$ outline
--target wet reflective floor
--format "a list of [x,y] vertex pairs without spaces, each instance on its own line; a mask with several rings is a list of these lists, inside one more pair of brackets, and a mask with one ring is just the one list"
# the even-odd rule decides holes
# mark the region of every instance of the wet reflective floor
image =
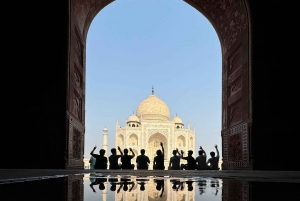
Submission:
[[31,178],[30,180],[7,180],[0,182],[0,201],[18,200],[61,201],[141,201],[153,201],[157,200],[166,201],[196,201],[200,200],[215,201],[260,201],[277,200],[300,201],[300,183],[278,182],[261,182],[230,179],[222,179],[207,177],[181,177],[159,176],[149,176],[119,175],[103,175],[99,173],[63,175],[52,177]]

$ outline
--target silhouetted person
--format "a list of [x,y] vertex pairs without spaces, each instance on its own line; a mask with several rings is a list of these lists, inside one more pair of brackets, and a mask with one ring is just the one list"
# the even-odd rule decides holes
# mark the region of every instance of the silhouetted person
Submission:
[[112,155],[109,156],[109,169],[121,169],[121,167],[118,163],[119,157],[120,159],[122,155],[123,156],[123,152],[121,150],[119,146],[118,145],[118,149],[121,154],[121,155],[117,155],[117,152],[115,148],[112,148],[111,151]]
[[[186,157],[182,157],[182,159],[187,160],[187,164],[181,164],[181,170],[195,170],[196,166],[196,162],[193,156],[192,157],[193,151],[191,150],[188,151],[188,156]],[[182,150],[182,154],[183,156],[183,152]]]
[[156,186],[156,190],[161,191],[161,195],[160,193],[159,197],[162,197],[164,192],[164,179],[155,179],[154,181],[157,185]]
[[200,150],[198,152],[199,156],[196,157],[196,169],[199,170],[205,170],[207,169],[206,158],[206,153],[202,147],[200,145]]
[[216,149],[217,154],[215,157],[215,152],[211,151],[213,152],[210,152],[211,158],[208,159],[207,164],[207,169],[210,170],[219,170],[218,164],[219,162],[219,152],[217,146],[218,145],[215,145],[215,149]]
[[125,148],[124,150],[124,154],[125,155],[121,156],[122,167],[121,165],[122,169],[134,169],[134,166],[136,165],[132,164],[131,163],[131,159],[135,157],[135,155],[132,149],[130,148],[129,148],[132,154],[133,155],[128,155],[128,149]]
[[145,155],[145,150],[143,149],[140,150],[141,155],[138,155],[136,159],[137,167],[138,170],[145,169],[147,170],[150,163],[149,157]]
[[93,186],[95,185],[99,185],[99,189],[102,190],[106,189],[105,188],[104,182],[108,181],[107,180],[106,178],[97,178],[95,181],[90,184],[90,186],[95,194],[96,192]]
[[160,144],[162,148],[162,150],[157,150],[156,152],[157,156],[154,157],[153,164],[153,169],[156,170],[163,170],[165,169],[164,162],[164,149],[163,144],[161,141]]
[[[174,170],[179,170],[181,169],[180,164],[180,160],[182,157],[182,156],[178,150],[179,149],[173,150],[173,155],[170,159],[169,164],[169,168],[167,169]],[[178,156],[177,154],[178,152]]]
[[96,145],[90,153],[90,155],[91,155],[96,158],[95,169],[107,169],[107,157],[104,156],[105,152],[105,151],[106,150],[102,149],[99,151],[100,155],[96,154],[94,154],[94,152],[97,147]]

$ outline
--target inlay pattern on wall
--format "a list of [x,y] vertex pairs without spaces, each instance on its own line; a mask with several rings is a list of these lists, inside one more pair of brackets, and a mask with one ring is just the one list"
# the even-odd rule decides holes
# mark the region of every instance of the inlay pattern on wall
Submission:
[[[229,169],[234,168],[239,168],[248,167],[249,163],[248,150],[248,134],[247,123],[244,123],[234,126],[223,133],[223,167],[224,169],[229,168]],[[229,147],[233,145],[234,146],[233,148]]]
[[223,52],[226,53],[227,51],[236,40],[239,35],[246,29],[248,28],[248,21],[247,17],[246,8],[244,4],[244,1],[236,0],[185,0],[188,2],[193,2],[197,5],[198,4],[200,8],[204,10],[206,15],[213,20],[214,25],[215,25],[221,40],[222,44]]
[[242,160],[242,151],[243,153],[242,146],[242,134],[240,133],[237,134],[228,136],[228,160],[231,161],[238,161]]
[[73,128],[73,142],[72,146],[73,150],[72,155],[73,153],[73,158],[81,159],[82,157],[81,142],[82,144],[82,135],[80,131],[74,127]]

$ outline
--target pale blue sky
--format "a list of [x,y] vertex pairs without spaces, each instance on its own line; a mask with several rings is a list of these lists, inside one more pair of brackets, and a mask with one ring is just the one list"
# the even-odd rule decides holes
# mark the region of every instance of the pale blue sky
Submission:
[[[183,121],[186,128],[189,121],[191,128],[196,127],[196,153],[200,144],[208,153],[215,150],[214,145],[217,144],[221,155],[221,48],[219,39],[212,25],[200,12],[181,0],[119,0],[110,4],[100,11],[91,24],[87,37],[86,62],[86,106],[85,157],[90,158],[89,154],[93,147],[97,145],[96,153],[103,146],[103,127],[108,128],[108,155],[115,144],[115,124],[117,120],[122,127],[130,115],[135,112],[139,104],[150,95],[153,85],[155,95],[165,102],[168,106],[170,111],[170,121],[176,113]],[[194,152],[194,156],[199,155]]]

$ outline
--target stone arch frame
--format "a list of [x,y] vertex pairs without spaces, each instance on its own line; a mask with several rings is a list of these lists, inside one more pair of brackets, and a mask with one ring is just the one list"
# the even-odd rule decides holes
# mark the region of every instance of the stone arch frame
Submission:
[[[251,169],[250,146],[249,134],[252,124],[252,109],[251,68],[251,63],[249,61],[251,50],[249,41],[251,37],[249,14],[249,10],[247,0],[218,0],[214,1],[204,0],[183,0],[204,15],[210,22],[216,31],[219,38],[222,52],[222,115],[222,132],[221,130],[223,157],[223,169]],[[97,15],[99,11],[112,2],[113,0],[93,1],[74,0],[70,2],[71,17],[70,34],[69,38],[73,38],[77,39],[70,42],[70,55],[73,55],[69,62],[69,69],[72,71],[75,67],[74,60],[85,69],[85,61],[86,41],[88,30],[93,19]],[[236,139],[244,139],[240,154],[244,156],[242,160],[238,161],[228,161],[232,157],[227,154],[233,151],[228,151],[227,140],[230,135],[234,135],[233,127],[242,125],[248,127],[247,131],[243,133],[244,138],[233,138]],[[241,55],[241,62],[235,62],[235,55]],[[82,100],[81,108],[85,108],[85,102]],[[79,76],[84,77],[85,70]],[[85,79],[82,84],[85,88]],[[80,99],[82,94],[77,94]],[[242,143],[240,141],[235,143]]]
[[138,142],[139,138],[138,137],[135,133],[131,133],[133,134],[130,134],[129,139],[128,146],[138,146],[139,143]]

